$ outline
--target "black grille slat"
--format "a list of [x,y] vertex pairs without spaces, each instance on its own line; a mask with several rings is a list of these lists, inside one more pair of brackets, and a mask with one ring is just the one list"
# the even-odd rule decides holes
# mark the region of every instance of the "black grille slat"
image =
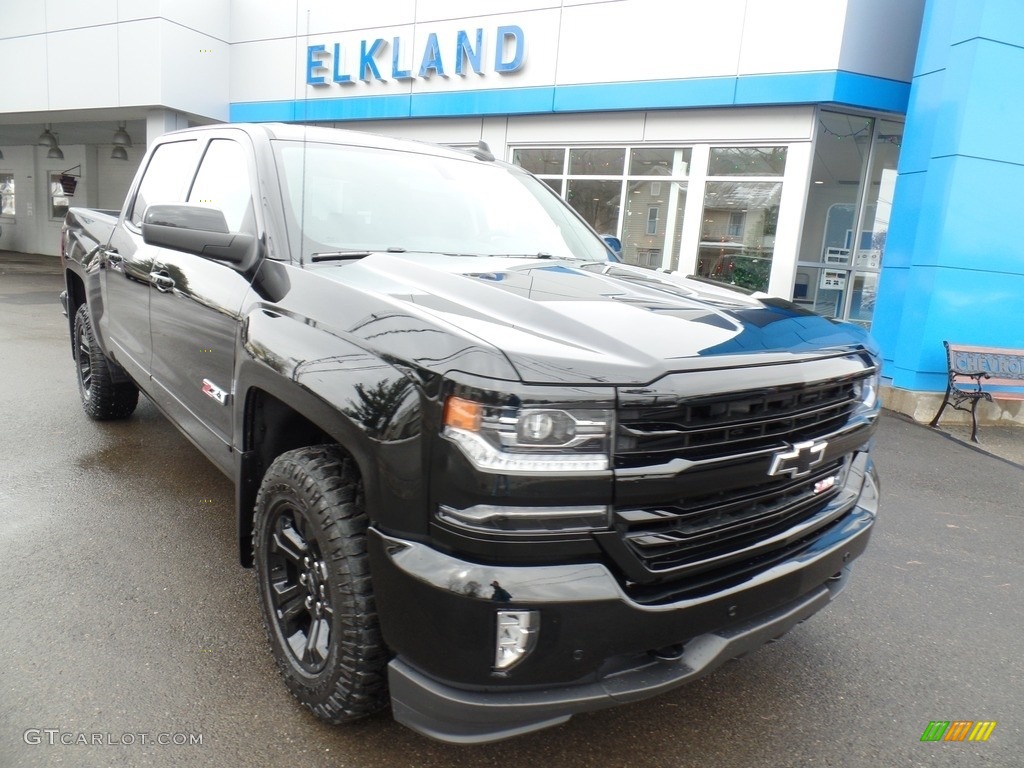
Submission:
[[833,431],[846,422],[856,402],[854,378],[840,382],[827,382],[768,391],[734,393],[730,395],[694,398],[663,406],[651,406],[642,412],[626,411],[621,414],[616,447],[616,466],[623,468],[649,465],[677,457],[693,460],[711,459],[807,440]]
[[823,479],[842,473],[842,463],[835,463],[797,481],[781,481],[750,489],[740,489],[731,494],[716,494],[702,504],[699,499],[645,511],[624,510],[617,515],[624,541],[652,573],[720,557],[770,538],[815,515],[838,494],[838,486],[817,494],[814,487]]
[[646,585],[638,584],[628,584],[625,589],[633,599],[646,605],[657,605],[696,597],[740,584],[746,579],[794,556],[804,550],[818,538],[837,525],[841,524],[841,520],[835,520],[803,537],[781,547],[745,560],[703,572],[685,580]]

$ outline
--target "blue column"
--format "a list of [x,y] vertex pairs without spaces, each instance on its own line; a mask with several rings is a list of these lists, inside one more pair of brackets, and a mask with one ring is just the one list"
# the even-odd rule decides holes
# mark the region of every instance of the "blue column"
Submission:
[[927,0],[915,69],[876,310],[872,329],[884,352],[884,374],[898,388],[915,391],[942,391],[945,386],[944,339],[967,344],[1024,347],[1024,88],[1024,29],[1021,0]]

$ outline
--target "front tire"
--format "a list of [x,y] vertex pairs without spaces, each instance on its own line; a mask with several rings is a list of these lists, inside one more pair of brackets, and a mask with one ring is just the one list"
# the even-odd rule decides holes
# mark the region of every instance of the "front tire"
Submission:
[[352,721],[378,711],[387,705],[386,668],[389,656],[379,629],[365,543],[368,522],[363,506],[361,483],[353,463],[337,446],[314,446],[286,452],[273,461],[262,482],[255,506],[253,546],[261,610],[275,660],[290,692],[320,719],[333,723]]
[[124,419],[131,415],[137,406],[139,395],[138,389],[130,382],[115,382],[112,373],[113,363],[107,359],[96,340],[87,305],[82,303],[75,314],[73,351],[77,374],[78,386],[84,410],[88,416],[96,420]]

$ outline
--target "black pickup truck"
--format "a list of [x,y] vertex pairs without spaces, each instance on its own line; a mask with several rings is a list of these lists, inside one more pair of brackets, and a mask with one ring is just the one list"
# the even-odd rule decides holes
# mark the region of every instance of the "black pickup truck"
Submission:
[[395,719],[433,738],[455,742],[487,742],[561,723],[575,713],[642,699],[690,681],[786,632],[830,602],[845,585],[851,562],[865,549],[876,514],[879,487],[869,450],[879,409],[877,349],[865,332],[774,299],[616,262],[598,235],[541,181],[481,149],[469,152],[324,128],[280,125],[222,125],[171,133],[152,143],[120,212],[70,209],[61,238],[67,290],[62,296],[84,410],[96,420],[129,417],[141,391],[235,483],[240,562],[255,567],[260,607],[278,666],[296,698],[324,720],[341,723],[391,706]]

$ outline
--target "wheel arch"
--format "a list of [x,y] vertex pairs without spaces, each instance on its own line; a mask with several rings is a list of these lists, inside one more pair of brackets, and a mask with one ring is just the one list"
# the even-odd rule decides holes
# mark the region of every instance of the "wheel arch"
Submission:
[[[341,368],[330,375],[319,374],[311,385],[318,387],[316,392],[250,358],[242,367],[238,391],[235,434],[241,436],[236,453],[236,515],[240,562],[248,568],[252,565],[251,537],[254,506],[263,476],[275,458],[288,450],[319,444],[336,444],[353,460],[362,480],[367,512],[372,524],[399,513],[405,515],[416,508],[415,500],[424,498],[421,443],[418,435],[420,395],[409,380],[389,365],[382,368],[397,375],[408,390],[407,407],[402,415],[403,424],[415,423],[417,435],[413,438],[391,439],[360,419],[358,410],[350,407],[366,389],[365,379],[354,378]],[[395,378],[378,379],[377,387],[394,386]],[[395,479],[403,475],[410,479]]]
[[74,319],[78,309],[82,305],[87,303],[85,284],[81,277],[71,269],[65,269],[65,284],[67,292],[67,311],[68,327],[72,356],[74,356]]

